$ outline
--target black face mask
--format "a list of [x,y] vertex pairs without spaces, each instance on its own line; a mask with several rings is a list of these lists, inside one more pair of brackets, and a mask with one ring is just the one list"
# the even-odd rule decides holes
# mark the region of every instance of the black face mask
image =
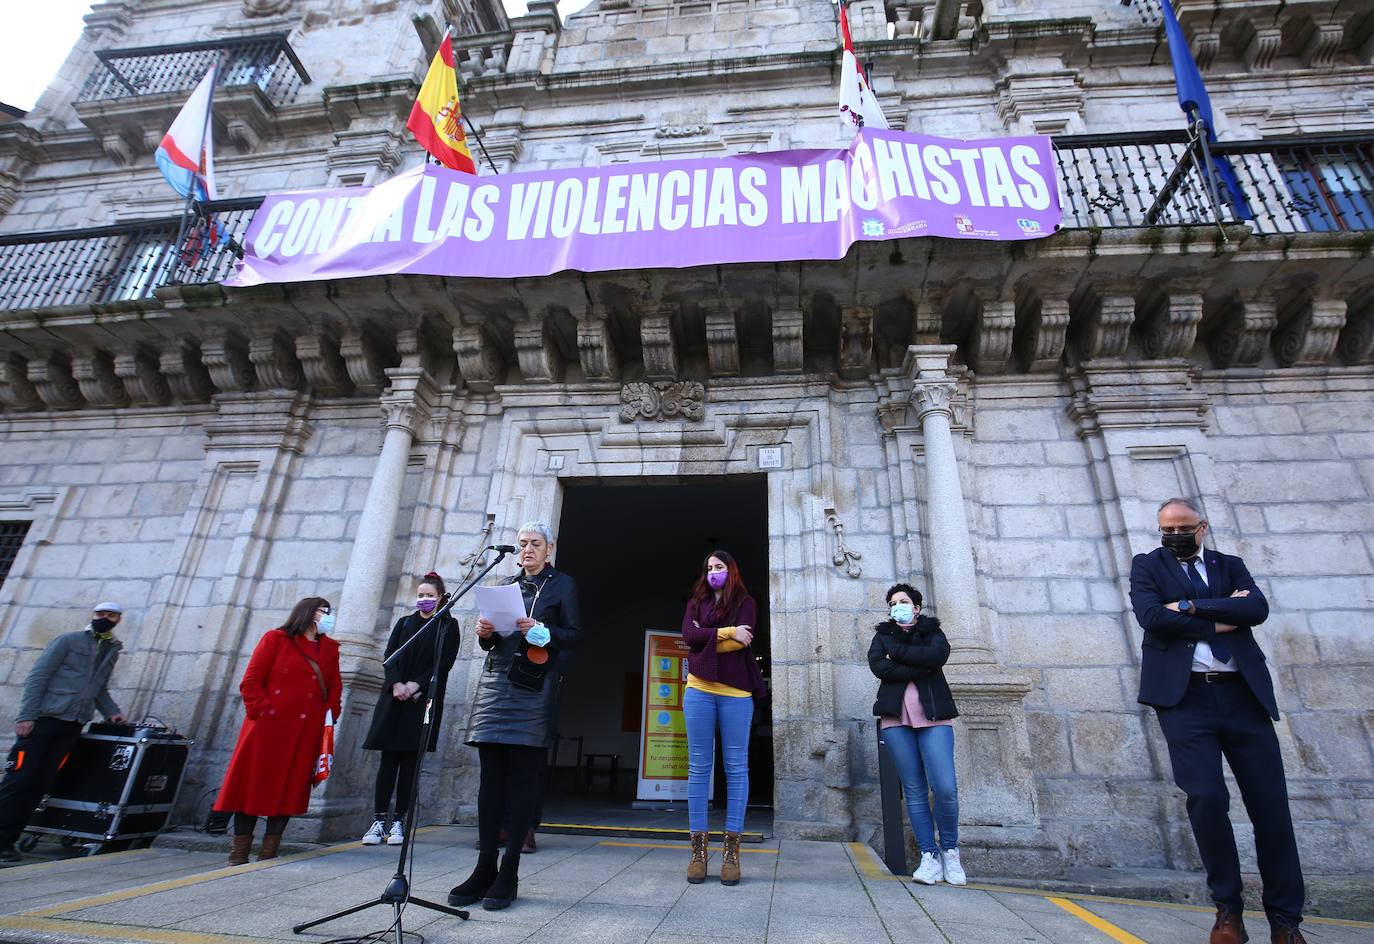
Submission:
[[116,624],[108,618],[101,617],[91,620],[91,627],[94,632],[98,634],[108,633],[113,629]]
[[1196,531],[1183,534],[1165,534],[1161,536],[1161,544],[1181,560],[1196,556],[1198,549]]

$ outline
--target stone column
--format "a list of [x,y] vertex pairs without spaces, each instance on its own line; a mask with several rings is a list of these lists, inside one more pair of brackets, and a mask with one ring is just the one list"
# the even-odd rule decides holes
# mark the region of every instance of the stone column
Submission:
[[341,662],[344,672],[356,671],[362,663],[377,658],[376,634],[378,613],[386,587],[388,559],[415,430],[428,419],[436,398],[436,389],[427,372],[417,366],[386,369],[391,384],[381,398],[382,411],[387,419],[384,441],[355,536],[338,607],[336,636],[341,646]]
[[978,594],[970,531],[954,448],[950,403],[958,384],[947,374],[948,361],[957,349],[955,345],[917,345],[909,348],[904,369],[913,380],[911,401],[918,414],[924,445],[926,526],[929,539],[930,569],[940,619],[952,646],[952,664],[980,664],[993,662],[992,652],[981,631]]

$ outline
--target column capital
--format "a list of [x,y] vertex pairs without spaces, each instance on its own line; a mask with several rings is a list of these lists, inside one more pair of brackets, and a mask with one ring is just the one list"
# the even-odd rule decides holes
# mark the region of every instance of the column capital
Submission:
[[958,388],[958,383],[951,378],[931,381],[918,381],[913,386],[911,397],[912,405],[916,407],[919,420],[923,421],[928,414],[940,413],[952,419],[953,413],[951,405],[952,399]]

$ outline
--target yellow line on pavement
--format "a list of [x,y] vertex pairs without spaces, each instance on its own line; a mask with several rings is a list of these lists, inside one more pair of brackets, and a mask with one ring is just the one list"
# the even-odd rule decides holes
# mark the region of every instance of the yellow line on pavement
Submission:
[[[654,843],[623,841],[602,840],[596,844],[603,846],[662,849],[667,849],[681,851],[685,851],[690,847],[683,844]],[[779,854],[779,849],[757,849],[741,847],[740,853],[765,854]]]
[[1063,897],[1046,897],[1046,900],[1056,905],[1110,937],[1121,944],[1146,944],[1148,943]]
[[[182,888],[245,874],[267,868],[308,860],[361,848],[357,843],[347,843],[239,866],[230,866],[123,890],[111,892],[24,912],[23,916],[42,918],[68,914],[72,912]],[[416,830],[417,836],[443,827],[431,826]]]
[[903,881],[905,877],[892,875],[885,865],[867,844],[858,842],[850,842],[845,844],[850,852],[856,867],[863,877],[873,881]]
[[263,939],[170,929],[149,928],[118,924],[107,924],[69,919],[16,916],[0,918],[0,928],[12,929],[47,934],[80,935],[141,944],[251,944],[260,944]]
[[[0,871],[0,878],[10,874],[23,878],[33,874],[38,871],[49,870],[54,867],[81,861],[89,857],[82,855],[74,855],[59,859],[37,862],[14,866],[10,866]],[[138,856],[147,856],[154,851],[150,848],[128,850],[100,855],[100,863],[120,860]]]

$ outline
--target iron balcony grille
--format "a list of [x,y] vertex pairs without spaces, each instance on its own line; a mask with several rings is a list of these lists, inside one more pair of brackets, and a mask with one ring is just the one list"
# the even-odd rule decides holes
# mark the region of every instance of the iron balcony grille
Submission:
[[0,587],[3,585],[23,543],[31,524],[27,521],[0,522]]
[[[1229,162],[1243,191],[1254,231],[1264,234],[1374,230],[1374,133],[1275,139],[1252,142],[1220,142],[1211,146],[1213,154]],[[1181,132],[1069,136],[1054,139],[1066,228],[1094,228],[1207,224],[1215,218],[1202,175],[1191,165],[1169,190],[1169,179],[1186,153],[1187,134]],[[1235,206],[1222,206],[1223,222],[1241,222]],[[1166,197],[1154,218],[1149,215],[1162,193]]]
[[92,70],[77,98],[78,102],[104,100],[189,91],[200,81],[212,64],[218,62],[220,87],[256,86],[275,104],[284,104],[292,100],[301,86],[310,82],[310,77],[287,41],[287,34],[271,34],[218,41],[98,51],[99,64]]
[[188,226],[180,255],[174,250],[181,221],[176,217],[65,231],[0,236],[0,311],[71,305],[105,304],[149,297],[159,287],[173,283],[213,283],[227,277],[242,252],[241,246],[254,210],[263,203],[261,197],[203,203],[204,215]]
[[[127,223],[86,229],[0,236],[0,311],[144,299],[166,283],[217,283],[231,272],[253,212],[263,197],[204,204],[213,226],[200,222],[187,236],[180,270],[175,245],[179,222],[177,218]],[[1231,162],[1253,216],[1247,225],[1263,235],[1311,232],[1374,231],[1374,134],[1216,144],[1212,151]],[[1170,180],[1186,151],[1186,136],[1182,131],[1125,135],[1059,137],[1054,144],[1066,228],[1107,228],[1212,224],[1215,217],[1196,166]],[[1234,207],[1224,206],[1223,221],[1238,222]]]

